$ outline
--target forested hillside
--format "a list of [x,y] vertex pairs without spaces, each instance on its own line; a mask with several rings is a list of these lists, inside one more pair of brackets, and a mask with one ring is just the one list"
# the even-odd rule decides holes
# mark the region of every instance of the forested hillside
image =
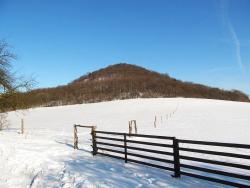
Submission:
[[162,74],[142,68],[138,66],[127,64],[116,64],[85,75],[73,81],[67,85],[52,88],[38,89],[22,95],[26,98],[26,102],[31,106],[49,106],[73,104],[105,101],[117,99],[141,98],[160,97],[179,97],[202,98],[229,100],[238,101],[249,101],[248,96],[239,91],[227,91],[198,84],[187,82],[185,82],[172,78],[166,74]]

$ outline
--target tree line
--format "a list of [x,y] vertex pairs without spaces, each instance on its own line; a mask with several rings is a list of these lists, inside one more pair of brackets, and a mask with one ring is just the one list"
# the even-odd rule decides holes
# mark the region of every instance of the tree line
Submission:
[[51,88],[39,89],[24,93],[24,97],[26,97],[29,102],[28,103],[32,106],[49,106],[62,105],[86,103],[94,102],[107,101],[116,99],[145,98],[168,97],[180,97],[199,98],[216,99],[248,102],[249,100],[247,95],[237,90],[230,91],[226,91],[218,88],[214,88],[189,82],[185,82],[172,78],[166,74],[162,74],[142,68],[138,66],[126,64],[116,64],[85,75],[75,80],[67,85]]
[[199,84],[185,82],[172,78],[167,74],[162,74],[134,65],[124,63],[113,65],[107,67],[85,75],[66,85],[53,88],[45,88],[33,90],[30,90],[32,80],[25,80],[15,76],[11,71],[11,65],[16,56],[12,53],[8,44],[4,41],[0,41],[0,113],[3,113],[7,111],[42,106],[51,106],[75,104],[108,101],[118,99],[143,98],[170,97],[179,97],[202,98],[228,100],[249,102],[249,99],[247,95],[239,91],[227,91],[217,88],[213,88]]

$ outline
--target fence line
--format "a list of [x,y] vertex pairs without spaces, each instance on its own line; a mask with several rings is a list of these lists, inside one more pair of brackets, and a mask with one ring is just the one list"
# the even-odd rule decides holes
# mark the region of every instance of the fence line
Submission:
[[[229,143],[198,141],[178,139],[174,137],[152,135],[134,134],[130,134],[118,132],[97,131],[93,130],[92,133],[92,139],[93,155],[99,154],[124,160],[126,163],[131,162],[141,164],[174,172],[173,177],[178,178],[182,175],[201,179],[235,187],[250,187],[250,175],[242,174],[238,174],[233,172],[229,172],[222,170],[212,169],[208,167],[201,167],[194,164],[190,165],[183,162],[184,161],[198,162],[215,165],[218,167],[223,166],[235,168],[247,171],[250,174],[250,166],[243,164],[234,163],[208,159],[190,156],[187,154],[183,155],[182,152],[207,154],[217,156],[229,157],[234,158],[248,160],[250,159],[249,155],[218,151],[214,151],[180,146],[180,144],[190,145],[202,146],[206,145],[209,146],[216,146],[230,148],[250,149],[250,145]],[[133,140],[133,138],[146,138],[156,140],[170,141],[171,144],[151,142],[149,141],[143,141]],[[161,158],[156,155],[152,156],[136,153],[133,151],[139,151],[154,154],[160,154],[166,157]],[[208,174],[223,176],[224,178],[216,178],[205,175],[201,175],[200,172],[210,173]],[[154,162],[147,162],[134,159],[133,157],[150,160]],[[158,150],[151,148],[144,148],[147,146],[160,147],[162,150]],[[113,154],[101,152],[104,151],[118,154],[119,156]],[[229,181],[226,179],[228,178],[233,178],[236,180]],[[166,158],[167,156],[172,157],[172,160]],[[155,162],[160,162],[161,164],[156,164]],[[136,146],[130,144],[140,145]],[[165,164],[169,165],[171,166],[165,166]],[[130,139],[127,139],[128,135]],[[143,146],[143,148],[138,146]],[[172,152],[169,151],[170,148]],[[106,147],[113,147],[111,148]]]

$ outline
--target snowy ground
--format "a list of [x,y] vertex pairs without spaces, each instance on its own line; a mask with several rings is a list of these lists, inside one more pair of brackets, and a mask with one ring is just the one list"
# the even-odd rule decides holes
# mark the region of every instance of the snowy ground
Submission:
[[[80,140],[80,150],[77,151],[72,149],[73,139],[73,124],[96,125],[98,130],[128,132],[128,120],[136,119],[139,133],[173,136],[180,138],[196,140],[202,140],[250,144],[250,103],[244,103],[214,100],[196,99],[170,98],[172,99],[138,99],[87,104],[45,108],[37,108],[22,112],[13,112],[9,113],[8,118],[10,122],[10,129],[0,132],[0,188],[12,187],[14,188],[23,187],[118,187],[213,187],[224,187],[221,185],[186,177],[176,179],[172,178],[170,172],[135,164],[125,164],[123,160],[118,160],[100,156],[93,157],[90,152],[90,137],[89,130],[81,130],[79,138]],[[23,118],[25,123],[25,134],[21,136],[20,131],[21,118]],[[157,117],[157,127],[154,129],[154,121],[156,115]],[[239,161],[241,162],[249,164],[245,161]]]

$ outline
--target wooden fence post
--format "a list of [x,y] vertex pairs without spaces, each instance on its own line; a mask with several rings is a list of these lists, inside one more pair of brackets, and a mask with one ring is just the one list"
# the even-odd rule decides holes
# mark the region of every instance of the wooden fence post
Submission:
[[93,153],[92,151],[93,156],[97,154],[98,148],[97,150],[96,136],[96,132],[95,131],[96,127],[94,126],[93,125],[91,133],[92,137],[92,143]]
[[179,178],[181,174],[180,173],[180,164],[179,149],[179,143],[178,138],[177,140],[174,136],[173,141],[173,146],[174,162],[174,175],[171,177]]
[[132,134],[132,121],[129,121],[129,135]]
[[127,163],[127,145],[126,132],[124,135],[124,149],[125,159],[125,163]]
[[24,134],[24,121],[25,120],[21,119],[21,134]]
[[134,126],[135,130],[135,134],[137,134],[137,125],[136,120],[134,120],[134,124],[135,128]]
[[155,115],[154,126],[156,128],[157,117]]
[[136,120],[133,120],[129,121],[129,136],[128,134],[129,138],[131,133],[132,135],[133,129],[133,125],[134,123],[135,134],[137,134],[137,127]]
[[78,149],[78,140],[77,131],[77,127],[78,126],[74,125],[74,149]]

